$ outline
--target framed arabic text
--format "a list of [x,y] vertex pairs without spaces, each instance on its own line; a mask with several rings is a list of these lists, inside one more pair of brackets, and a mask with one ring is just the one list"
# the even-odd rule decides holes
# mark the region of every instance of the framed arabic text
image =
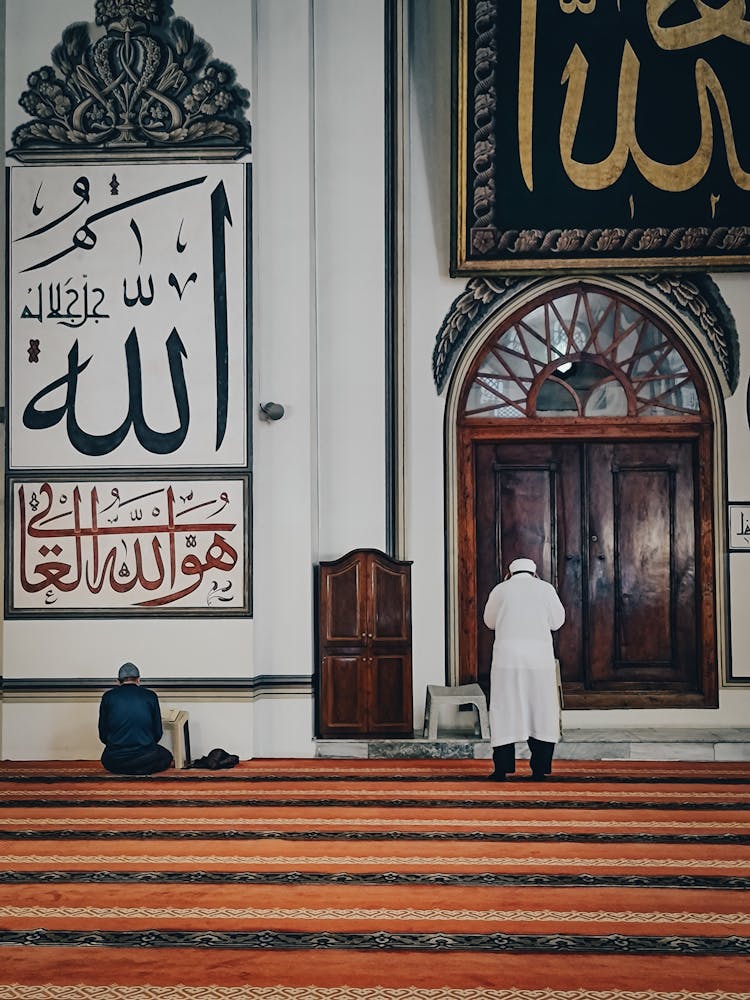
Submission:
[[687,0],[454,0],[454,182],[452,274],[527,272],[559,268],[566,271],[747,268],[750,264],[750,122],[745,91],[750,67],[750,24],[743,0],[706,3]]
[[750,552],[750,503],[730,502],[728,509],[728,545],[729,551],[738,552]]
[[250,608],[249,476],[221,479],[176,478],[145,480],[104,479],[10,479],[8,538],[12,575],[6,581],[6,613],[8,617],[73,617],[145,615],[153,611],[168,614],[248,615]]
[[204,164],[174,162],[157,164],[57,165],[9,168],[8,470],[247,469],[250,461],[249,404],[249,165],[236,163]]

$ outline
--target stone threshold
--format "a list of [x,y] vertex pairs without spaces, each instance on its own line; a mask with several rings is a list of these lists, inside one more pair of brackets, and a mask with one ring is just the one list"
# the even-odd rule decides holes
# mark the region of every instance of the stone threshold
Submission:
[[[670,727],[626,730],[578,729],[563,730],[563,738],[556,748],[555,757],[562,760],[572,760],[737,761],[750,761],[750,729],[730,728],[684,728]],[[315,756],[319,758],[340,759],[490,759],[491,743],[463,731],[446,731],[436,740],[425,739],[419,731],[412,739],[333,740],[319,739],[315,741]],[[519,743],[516,754],[521,759],[528,756],[528,749]]]

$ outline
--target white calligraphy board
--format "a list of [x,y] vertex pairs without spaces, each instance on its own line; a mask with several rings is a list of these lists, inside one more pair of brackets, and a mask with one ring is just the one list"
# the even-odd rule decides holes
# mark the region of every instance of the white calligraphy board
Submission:
[[10,479],[12,568],[6,611],[9,617],[75,615],[171,613],[216,616],[249,614],[249,476],[224,479],[171,478],[166,479]]
[[249,468],[249,196],[249,168],[243,164],[158,164],[22,166],[10,169],[9,245],[8,470],[242,470]]
[[745,551],[750,552],[750,503],[729,503],[728,514],[729,551]]

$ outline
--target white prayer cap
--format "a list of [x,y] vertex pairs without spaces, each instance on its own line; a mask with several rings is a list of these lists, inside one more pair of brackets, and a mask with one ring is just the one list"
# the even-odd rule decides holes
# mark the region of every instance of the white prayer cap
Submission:
[[537,568],[535,563],[533,560],[526,558],[518,558],[510,563],[509,568],[510,573],[513,574],[520,572],[528,572],[534,574]]

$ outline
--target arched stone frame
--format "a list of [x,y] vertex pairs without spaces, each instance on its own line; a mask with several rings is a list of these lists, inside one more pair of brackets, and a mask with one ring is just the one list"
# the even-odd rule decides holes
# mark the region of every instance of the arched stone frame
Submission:
[[712,493],[714,588],[716,619],[716,659],[719,684],[727,683],[729,656],[728,632],[729,614],[726,545],[726,419],[723,401],[736,390],[739,371],[739,349],[733,319],[714,283],[706,277],[699,279],[680,276],[639,277],[599,275],[588,278],[563,276],[522,279],[473,279],[455,302],[440,331],[433,358],[435,379],[439,389],[447,387],[444,431],[445,455],[446,547],[446,669],[448,684],[460,683],[458,489],[458,409],[465,381],[491,333],[532,302],[583,282],[626,297],[655,316],[679,341],[702,376],[709,399],[713,424],[712,445]]

